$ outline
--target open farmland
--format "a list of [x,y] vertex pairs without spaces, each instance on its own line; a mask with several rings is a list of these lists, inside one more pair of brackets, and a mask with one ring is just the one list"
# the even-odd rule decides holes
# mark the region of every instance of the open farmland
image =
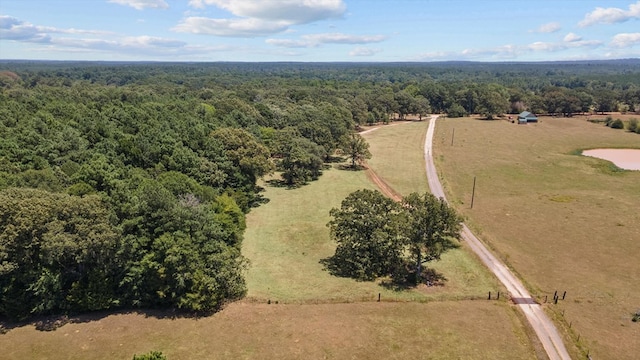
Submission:
[[[556,290],[567,291],[567,298],[556,305],[546,306],[573,341],[596,358],[635,359],[640,351],[640,325],[631,321],[632,313],[640,309],[640,290],[636,285],[640,272],[640,264],[636,258],[640,250],[640,172],[620,171],[605,161],[577,155],[581,149],[601,147],[640,147],[638,135],[589,123],[582,119],[542,118],[539,124],[517,125],[502,121],[484,121],[467,119],[446,119],[438,124],[435,141],[436,163],[451,202],[468,218],[467,222],[524,280],[542,303],[547,295],[549,301]],[[477,179],[474,209],[469,209],[474,175]],[[454,146],[450,143],[455,127]]]
[[135,354],[145,353],[151,350],[162,351],[170,360],[203,358],[210,359],[393,359],[419,358],[430,359],[535,359],[534,351],[515,313],[504,302],[482,302],[474,301],[424,303],[369,303],[302,305],[273,305],[239,302],[212,316],[198,319],[184,318],[156,318],[168,314],[113,314],[103,317],[79,319],[80,323],[70,323],[54,331],[36,331],[33,326],[23,326],[0,336],[2,359],[130,359]]

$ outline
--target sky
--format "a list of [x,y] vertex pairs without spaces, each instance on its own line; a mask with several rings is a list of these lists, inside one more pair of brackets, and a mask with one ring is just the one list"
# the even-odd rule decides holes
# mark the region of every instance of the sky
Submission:
[[0,59],[135,61],[236,61],[249,62],[272,61],[324,62],[486,61],[490,62],[586,60],[640,58],[640,1],[592,0],[337,0],[0,0]]

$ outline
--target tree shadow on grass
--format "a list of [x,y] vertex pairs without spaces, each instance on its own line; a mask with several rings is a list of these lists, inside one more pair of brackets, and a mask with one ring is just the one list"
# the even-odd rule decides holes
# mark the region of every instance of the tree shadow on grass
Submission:
[[345,158],[341,156],[329,156],[325,158],[324,162],[327,163],[331,164],[334,163],[341,163],[345,161]]
[[342,261],[334,256],[324,258],[319,261],[323,266],[323,270],[328,271],[332,276],[348,278],[353,278],[352,274],[342,266]]
[[348,261],[335,255],[322,259],[318,262],[323,265],[324,269],[323,270],[327,271],[333,276],[353,279],[357,281],[374,281],[375,277],[365,273],[362,270],[355,266],[349,266],[354,263]]
[[423,269],[420,279],[416,279],[416,275],[414,271],[409,270],[405,268],[404,270],[393,274],[390,278],[383,280],[380,284],[383,288],[398,292],[413,289],[419,284],[424,284],[429,287],[436,286],[444,286],[447,280],[447,278],[441,273],[434,269],[428,268]]
[[291,187],[285,180],[281,179],[271,179],[266,181],[267,184],[272,187],[281,188]]
[[350,164],[340,164],[336,166],[338,167],[337,168],[341,170],[352,171],[360,171],[365,170],[368,168],[366,166],[357,164],[354,166],[353,166]]
[[113,315],[124,315],[131,314],[142,315],[146,318],[165,319],[170,319],[172,320],[185,318],[190,319],[196,319],[211,316],[218,311],[196,312],[177,309],[123,309],[119,310],[108,310],[77,314],[67,314],[45,315],[38,316],[25,320],[12,320],[4,317],[0,317],[0,334],[5,334],[14,329],[29,326],[34,326],[37,331],[54,331],[68,324],[78,324],[87,323],[100,320]]

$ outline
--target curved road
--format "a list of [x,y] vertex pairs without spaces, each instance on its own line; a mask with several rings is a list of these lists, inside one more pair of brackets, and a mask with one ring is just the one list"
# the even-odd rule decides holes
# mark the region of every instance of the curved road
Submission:
[[[539,304],[537,304],[517,277],[481,243],[465,224],[463,224],[462,237],[473,251],[479,256],[482,261],[497,277],[507,289],[514,303],[518,305],[525,315],[541,342],[550,360],[571,360],[563,342],[555,326],[545,313]],[[434,130],[438,115],[431,116],[424,147],[424,154],[426,165],[426,173],[431,191],[436,197],[440,197],[447,201],[437,174],[432,155]]]

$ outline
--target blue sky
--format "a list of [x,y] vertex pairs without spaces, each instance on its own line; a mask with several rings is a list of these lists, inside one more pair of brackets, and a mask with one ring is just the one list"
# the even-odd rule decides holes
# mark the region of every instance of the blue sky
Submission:
[[1,0],[0,5],[0,59],[206,61],[353,61],[364,62],[469,60],[474,61],[533,61],[640,58],[640,1],[593,0],[491,0],[487,1],[447,0]]

